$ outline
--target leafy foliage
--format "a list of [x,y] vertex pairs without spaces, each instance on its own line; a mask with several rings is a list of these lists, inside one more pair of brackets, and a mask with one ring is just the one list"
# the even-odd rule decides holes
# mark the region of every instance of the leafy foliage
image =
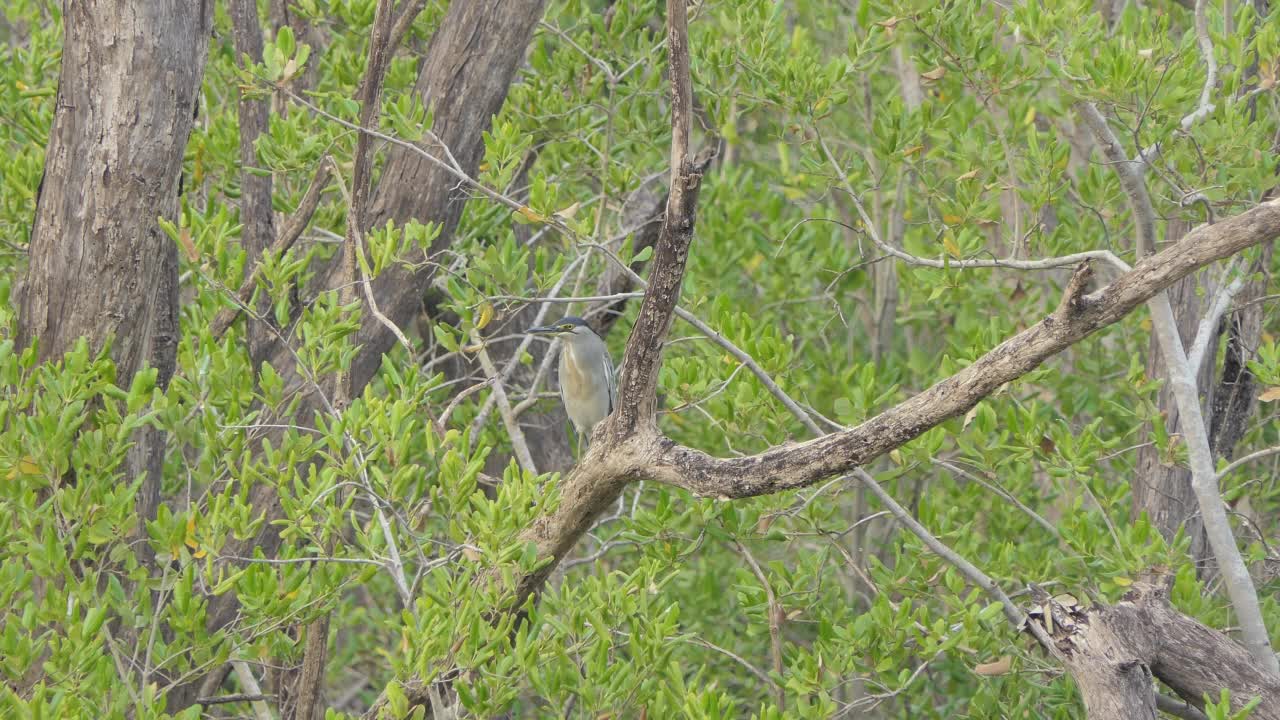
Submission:
[[[240,246],[238,101],[242,91],[271,99],[270,130],[256,141],[257,168],[274,178],[273,208],[287,216],[297,208],[318,164],[330,156],[348,184],[374,0],[297,0],[289,4],[325,41],[313,48],[287,28],[270,31],[263,64],[241,67],[219,2],[199,119],[188,144],[180,217],[159,220],[183,251],[182,340],[177,375],[161,392],[151,371],[119,382],[105,353],[84,346],[49,365],[0,341],[0,674],[14,687],[34,668],[45,678],[31,693],[0,692],[5,716],[167,716],[166,693],[232,660],[295,667],[304,653],[299,627],[329,613],[328,696],[334,718],[366,708],[383,690],[393,714],[406,706],[395,679],[434,680],[453,670],[466,717],[825,718],[871,711],[890,717],[1076,717],[1081,713],[1070,681],[1003,620],[999,607],[845,481],[731,504],[650,484],[634,486],[555,574],[524,623],[491,622],[495,586],[484,581],[544,562],[516,539],[519,531],[558,502],[557,473],[533,475],[509,461],[499,478],[485,472],[511,445],[506,428],[483,408],[490,391],[476,392],[437,424],[454,393],[470,384],[474,332],[494,343],[521,329],[508,322],[520,304],[565,287],[585,291],[612,261],[635,256],[629,239],[604,251],[572,243],[545,222],[554,216],[603,245],[622,232],[625,204],[666,177],[668,127],[660,3],[554,0],[517,83],[486,137],[478,181],[522,201],[524,212],[473,198],[445,253],[429,252],[442,230],[431,221],[371,229],[364,271],[437,266],[440,317],[422,321],[413,354],[398,346],[346,411],[301,412],[300,391],[326,392],[335,374],[350,367],[362,304],[345,305],[318,284],[344,233],[347,202],[336,186],[325,193],[307,234],[284,256],[248,257]],[[845,426],[860,422],[942,379],[1052,309],[1070,269],[1021,271],[952,268],[953,260],[1051,257],[1105,248],[1131,260],[1133,222],[1114,173],[1077,138],[1072,104],[1098,102],[1111,114],[1129,155],[1160,142],[1159,162],[1150,174],[1161,224],[1199,222],[1257,201],[1275,185],[1280,10],[1255,18],[1247,2],[1226,19],[1212,8],[1211,33],[1221,73],[1212,111],[1188,130],[1181,119],[1196,107],[1204,74],[1189,11],[1174,2],[1129,3],[1111,27],[1085,2],[705,0],[690,10],[701,142],[724,142],[707,178],[682,303],[817,414]],[[1184,539],[1167,542],[1145,518],[1130,518],[1135,445],[1155,443],[1169,464],[1184,462],[1177,436],[1165,431],[1153,378],[1146,377],[1147,321],[1136,317],[1082,344],[869,468],[935,535],[1015,592],[1029,582],[1117,599],[1140,571],[1162,565],[1176,573],[1174,602],[1217,628],[1232,624],[1225,597],[1196,577]],[[58,2],[13,0],[0,12],[0,290],[8,294],[21,275],[53,109],[60,42]],[[676,325],[660,378],[663,430],[680,443],[723,455],[754,452],[808,434],[762,383],[719,346]],[[1275,537],[1280,485],[1268,460],[1224,477],[1224,492],[1240,516],[1269,626],[1280,629]],[[429,2],[388,71],[379,131],[418,142],[435,122],[430,101],[412,93],[421,53],[446,4]],[[140,427],[162,428],[168,438],[161,512],[140,534],[133,501],[140,479],[123,475],[123,458]],[[261,319],[244,319],[222,338],[209,330],[251,267],[262,264],[257,296],[271,310]],[[248,357],[243,323],[261,321],[293,348],[297,367],[258,366]],[[895,263],[871,243],[840,178],[845,174],[880,232],[910,254],[942,267]],[[1250,368],[1264,386],[1280,386],[1273,304]],[[1271,405],[1250,428],[1237,455],[1280,443]],[[228,557],[228,540],[249,538],[270,522],[280,549]],[[235,593],[241,609],[228,626],[209,631],[208,598]],[[277,490],[281,513],[248,503],[258,485]],[[626,316],[607,338],[616,358],[630,329]],[[0,308],[0,323],[13,335],[13,303]],[[888,286],[897,312],[879,317]],[[1237,717],[1223,698],[1210,717]],[[507,388],[518,401],[540,388]]]

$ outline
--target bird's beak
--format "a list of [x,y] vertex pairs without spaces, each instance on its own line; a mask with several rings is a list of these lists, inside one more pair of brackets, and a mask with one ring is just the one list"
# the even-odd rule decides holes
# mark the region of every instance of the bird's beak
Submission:
[[551,326],[535,326],[527,329],[525,333],[532,335],[537,335],[541,334],[546,335],[552,335],[560,333],[557,327]]

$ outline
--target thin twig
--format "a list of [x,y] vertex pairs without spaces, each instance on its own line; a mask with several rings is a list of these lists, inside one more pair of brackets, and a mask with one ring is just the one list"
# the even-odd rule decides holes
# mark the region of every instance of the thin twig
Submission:
[[746,669],[763,682],[770,687],[771,692],[779,693],[784,691],[778,686],[775,680],[762,670],[753,665],[740,656],[724,648],[698,637],[690,637],[687,641],[718,652],[733,660]]
[[[1194,25],[1201,57],[1206,67],[1206,74],[1197,106],[1194,110],[1183,117],[1180,122],[1181,132],[1187,132],[1196,124],[1211,114],[1215,107],[1211,101],[1213,91],[1216,85],[1218,72],[1218,63],[1215,56],[1211,37],[1209,33],[1207,17],[1208,0],[1195,0],[1194,13]],[[1137,160],[1141,162],[1140,170],[1145,170],[1158,156],[1162,149],[1162,143],[1158,141],[1150,146],[1140,150]],[[1263,89],[1258,87],[1254,92]]]
[[[784,672],[781,634],[781,624],[784,618],[783,610],[765,573],[750,551],[740,542],[735,540],[734,545],[747,562],[756,578],[762,585],[766,594],[771,653],[774,672],[781,678]],[[775,685],[775,702],[779,711],[785,711],[785,691]]]
[[512,411],[511,405],[497,369],[489,355],[478,331],[472,330],[472,339],[477,347],[477,357],[493,389],[492,393],[511,440],[515,454],[523,469],[533,474],[538,472],[522,430]]
[[200,705],[208,705],[225,704],[243,702],[254,702],[275,700],[278,696],[270,694],[258,694],[238,693],[219,696],[205,697],[198,697],[195,702]]
[[976,474],[968,471],[948,461],[935,459],[934,463],[988,489],[1004,498],[1030,517],[1039,525],[1058,540],[1062,540],[1061,534],[1057,527],[1023,503],[1014,495],[997,484],[988,482]]
[[1143,176],[1144,164],[1140,161],[1132,161],[1127,158],[1117,138],[1108,126],[1105,118],[1093,103],[1081,102],[1076,105],[1077,112],[1084,123],[1090,129],[1104,156],[1116,173],[1131,209],[1137,230],[1136,241],[1136,256],[1139,260],[1155,250],[1155,212]]
[[[322,193],[327,187],[329,176],[330,158],[327,156],[320,159],[315,174],[296,211],[282,229],[268,252],[273,256],[277,256],[289,250],[306,228],[318,207]],[[219,312],[210,324],[210,331],[213,338],[218,341],[248,304],[251,299],[263,270],[263,264],[259,262],[234,295],[234,305]]]
[[1280,454],[1280,446],[1274,446],[1259,450],[1239,458],[1231,462],[1216,474],[1217,479],[1221,480],[1238,468],[1255,461],[1274,455]]
[[[370,313],[386,328],[391,332],[410,355],[414,354],[414,348],[403,331],[388,317],[382,313],[377,303],[373,289],[371,279],[366,271],[368,264],[364,249],[363,235],[357,224],[351,231],[353,244],[357,261],[355,265],[359,272],[360,278],[359,283],[363,291]],[[335,176],[338,180],[338,186],[348,206],[352,207],[351,196],[339,172],[335,172]]]
[[[912,265],[952,270],[1003,268],[1019,270],[1045,270],[1078,265],[1082,262],[1095,259],[1104,261],[1120,272],[1127,272],[1131,267],[1112,252],[1105,250],[1096,250],[1037,260],[1025,260],[1014,258],[946,260],[935,260],[910,254],[885,242],[854,188],[847,174],[825,142],[820,132],[817,136],[819,145],[862,221],[862,230],[882,252]],[[838,221],[828,219],[825,221],[843,225]]]
[[[774,397],[780,402],[808,429],[816,435],[825,434],[799,404],[781,389],[769,374],[765,372],[751,356],[692,313],[677,305],[674,309],[675,315],[696,328],[714,343],[729,353],[746,366]],[[647,288],[647,282],[605,246],[591,245],[602,252],[616,264],[638,287]]]
[[991,597],[1002,604],[1002,611],[1014,629],[1028,629],[1044,647],[1052,652],[1054,645],[1042,626],[1033,622],[1027,622],[1027,618],[995,581],[970,562],[936,538],[888,494],[870,474],[859,468],[853,472],[867,489],[887,507],[889,511],[928,547]]

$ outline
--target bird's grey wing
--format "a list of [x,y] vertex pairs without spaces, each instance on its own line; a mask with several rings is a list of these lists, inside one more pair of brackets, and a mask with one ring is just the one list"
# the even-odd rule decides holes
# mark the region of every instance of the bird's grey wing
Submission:
[[559,356],[557,360],[557,382],[562,403],[562,407],[568,412],[569,400],[566,386],[568,373],[567,366],[567,356],[568,349],[562,344],[559,350]]

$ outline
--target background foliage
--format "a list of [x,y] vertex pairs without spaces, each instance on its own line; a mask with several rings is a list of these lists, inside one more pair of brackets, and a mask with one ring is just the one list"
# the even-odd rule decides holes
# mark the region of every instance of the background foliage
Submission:
[[[512,342],[511,312],[569,275],[564,293],[588,294],[610,260],[537,222],[556,213],[599,243],[618,236],[628,199],[662,189],[669,140],[660,2],[554,1],[491,133],[479,180],[526,203],[525,218],[483,198],[471,200],[449,251],[429,257],[430,223],[369,233],[370,269],[437,262],[446,321],[423,319],[412,354],[398,347],[347,412],[301,419],[275,368],[249,361],[240,325],[218,340],[208,326],[255,261],[240,249],[237,95],[245,85],[273,99],[270,132],[257,143],[258,166],[275,179],[274,209],[290,214],[326,154],[349,176],[356,134],[270,85],[313,71],[310,104],[352,123],[375,0],[295,0],[326,42],[307,49],[286,30],[269,39],[264,65],[241,72],[221,2],[196,128],[187,147],[182,216],[164,225],[184,252],[179,374],[162,394],[149,373],[117,387],[111,362],[84,349],[46,367],[0,342],[0,628],[0,674],[12,684],[37,664],[48,676],[31,698],[0,694],[6,717],[164,716],[167,688],[236,659],[265,674],[300,662],[299,624],[332,613],[326,692],[333,716],[360,712],[395,678],[461,668],[460,697],[468,717],[855,717],[1079,717],[1072,682],[1011,628],[981,594],[847,482],[729,504],[646,483],[631,490],[556,575],[520,630],[486,622],[492,590],[477,580],[487,568],[534,563],[514,535],[557,497],[556,474],[533,476],[510,464],[495,487],[481,470],[487,457],[511,452],[502,422],[479,411],[488,389],[459,404],[444,428],[432,427],[456,391],[475,382],[440,371],[456,355],[476,374],[471,331],[483,329],[491,343]],[[920,258],[1045,257],[1106,248],[1132,261],[1132,221],[1114,172],[1081,139],[1071,105],[1085,99],[1106,107],[1128,152],[1164,142],[1151,189],[1160,221],[1204,222],[1203,194],[1219,217],[1256,202],[1275,184],[1280,15],[1257,18],[1247,2],[1209,11],[1220,78],[1211,115],[1183,132],[1204,78],[1188,9],[1175,2],[1129,3],[1110,27],[1088,2],[705,0],[690,15],[700,142],[724,144],[704,188],[683,305],[748,353],[791,395],[839,425],[854,424],[936,382],[1055,307],[1068,269],[1031,272],[917,267],[883,258],[862,231],[838,176],[845,172],[883,234]],[[1144,376],[1150,324],[1142,312],[1089,340],[869,469],[923,524],[1014,592],[1032,581],[1059,591],[1114,600],[1140,571],[1157,564],[1176,571],[1175,605],[1219,629],[1232,623],[1225,597],[1197,575],[1180,540],[1170,544],[1129,510],[1135,446],[1154,441],[1171,464],[1184,455],[1154,405],[1159,379]],[[57,2],[8,0],[0,14],[0,293],[20,281],[56,90],[61,34]],[[687,325],[676,325],[662,372],[663,430],[680,442],[720,455],[753,452],[807,433],[754,376]],[[313,289],[318,263],[338,251],[347,206],[337,185],[329,189],[309,231],[286,257],[268,257],[260,289],[307,378],[321,384],[351,357],[355,309]],[[1270,627],[1280,629],[1277,470],[1272,457],[1224,479]],[[445,5],[429,2],[387,75],[380,130],[414,141],[432,116],[411,94],[418,62]],[[134,534],[133,479],[120,472],[132,429],[150,422],[169,432],[164,507],[144,538]],[[280,489],[282,548],[277,558],[226,558],[227,537],[248,538],[265,519],[245,499],[256,482]],[[1253,368],[1264,386],[1280,385],[1277,319],[1270,299]],[[230,628],[206,631],[207,595],[237,593],[243,608]],[[1238,454],[1279,443],[1273,404],[1263,404]],[[897,279],[889,344],[876,340],[876,285]],[[411,582],[408,607],[388,570],[389,531]],[[138,557],[145,542],[165,569],[153,578]],[[626,316],[608,338],[617,358],[630,326]],[[4,302],[0,322],[12,335],[13,307]],[[137,631],[137,646],[119,643],[122,627]],[[507,389],[520,401],[547,387]],[[208,711],[248,714],[245,703]]]

